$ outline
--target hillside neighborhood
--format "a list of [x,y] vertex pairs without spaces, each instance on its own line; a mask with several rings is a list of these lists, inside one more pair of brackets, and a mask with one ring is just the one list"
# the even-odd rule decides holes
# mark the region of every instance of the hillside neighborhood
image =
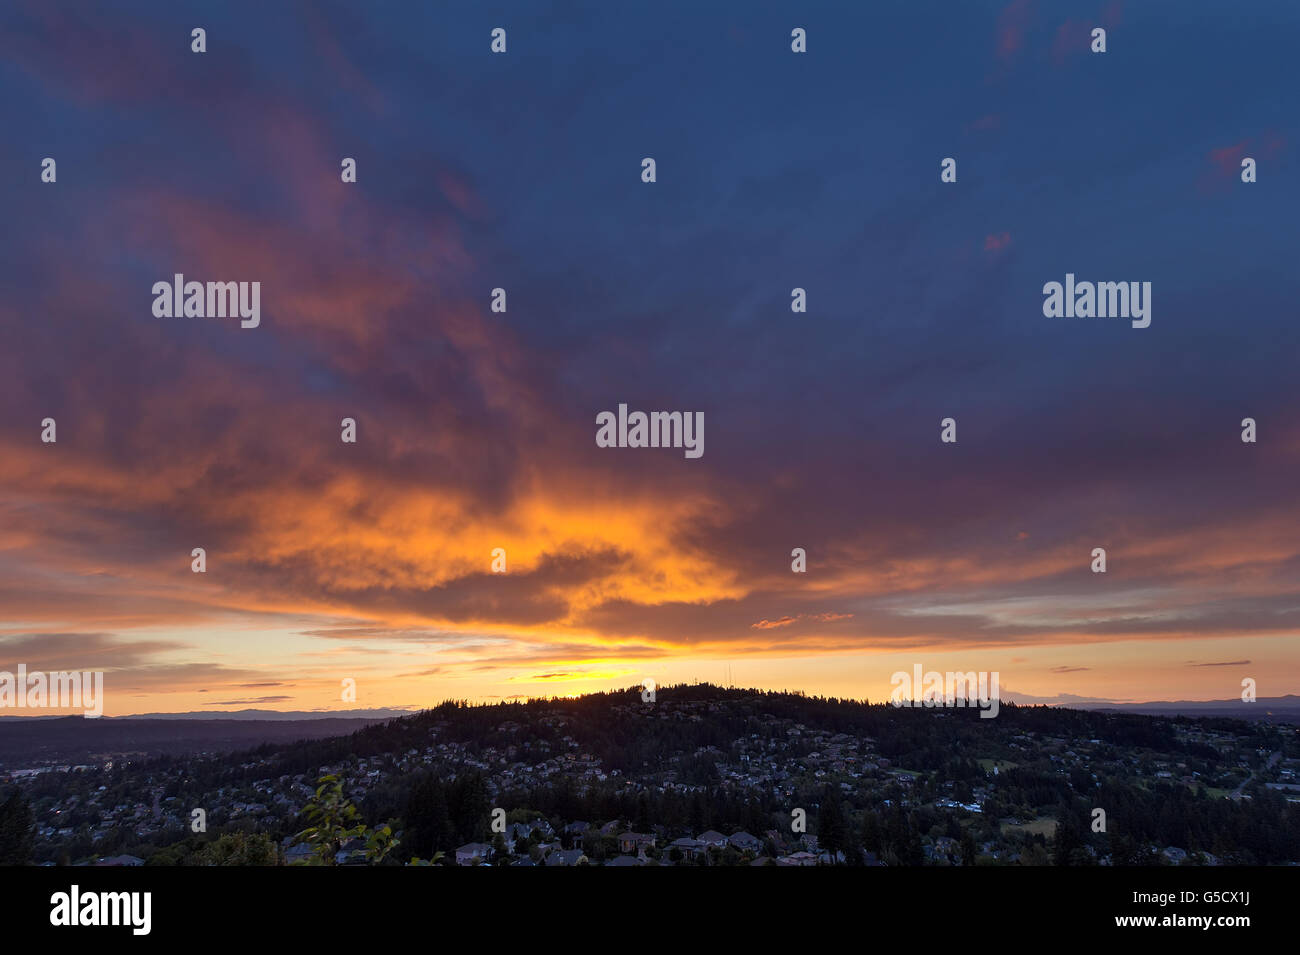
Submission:
[[[449,705],[336,739],[261,748],[250,753],[28,767],[0,778],[28,801],[35,821],[37,862],[66,865],[160,865],[218,833],[259,833],[272,840],[275,860],[291,864],[307,854],[294,837],[320,776],[338,776],[347,798],[371,820],[392,820],[406,855],[439,853],[445,865],[1026,865],[1049,864],[1067,823],[1076,864],[1220,865],[1247,861],[1240,840],[1229,840],[1216,819],[1252,820],[1270,812],[1284,828],[1300,817],[1300,752],[1294,728],[1223,720],[1175,720],[1008,706],[997,720],[962,719],[956,711],[907,709],[692,687],[647,706],[633,693],[499,707]],[[1123,807],[1146,801],[1163,808],[1165,830],[1137,833]],[[1269,862],[1300,862],[1287,844],[1261,838],[1259,853]],[[344,846],[335,863],[364,863],[361,846]],[[1094,806],[1109,810],[1110,828],[1096,829]]]

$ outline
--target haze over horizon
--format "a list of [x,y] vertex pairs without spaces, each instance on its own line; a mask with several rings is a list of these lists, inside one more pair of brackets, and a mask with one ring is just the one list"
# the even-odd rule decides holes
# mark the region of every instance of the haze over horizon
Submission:
[[[1232,700],[1249,677],[1263,699],[1300,692],[1300,386],[1294,257],[1300,133],[1288,90],[1298,6],[1262,2],[1248,26],[1219,17],[1212,51],[1202,31],[1131,2],[1099,1],[1087,23],[1034,0],[956,4],[939,16],[898,1],[852,12],[827,3],[691,10],[690,21],[590,2],[570,16],[512,2],[486,16],[466,2],[415,11],[236,5],[203,13],[209,52],[190,53],[191,14],[158,2],[67,17],[44,3],[14,3],[0,13],[5,229],[0,242],[0,671],[105,671],[105,714],[402,708],[448,698],[485,701],[699,680],[886,701],[894,671],[999,671],[1004,697],[1035,702]],[[1152,323],[1044,317],[1042,286],[1070,273],[1083,279],[1152,282]],[[178,273],[197,281],[260,281],[262,322],[153,317],[151,286]],[[704,412],[705,452],[596,447],[596,416],[619,408]],[[1087,53],[1092,21],[1109,28],[1111,50]],[[508,28],[509,53],[491,55],[488,32]],[[808,54],[790,53],[791,27],[808,29]],[[1258,183],[1238,181],[1243,156],[1260,162]],[[958,158],[958,182],[940,183],[940,160]],[[944,417],[957,418],[958,443],[939,442]],[[356,157],[357,183],[340,182],[341,158]],[[57,183],[38,180],[45,156],[58,159]],[[807,550],[807,574],[791,573],[791,549]],[[791,313],[793,287],[807,290],[808,312]],[[342,418],[356,419],[357,443],[340,442]],[[1240,441],[1244,417],[1258,420],[1258,442]],[[40,441],[43,418],[57,419],[57,443]],[[1107,573],[1090,572],[1094,547],[1108,552]],[[639,180],[645,156],[657,159],[657,182]],[[206,549],[206,573],[190,572],[194,547]],[[508,291],[507,312],[489,310],[496,287]],[[506,550],[507,573],[491,572],[493,549]]]
[[[1189,715],[1218,715],[1219,710],[1232,710],[1233,718],[1251,718],[1256,708],[1263,718],[1275,717],[1279,706],[1300,720],[1300,695],[1291,694],[1270,698],[1260,698],[1248,704],[1238,699],[1187,701],[1183,700],[1119,701],[1092,699],[1037,700],[1021,694],[1002,694],[1002,703],[1032,706],[1040,705],[1090,710],[1115,708],[1122,711],[1157,711],[1173,716],[1175,711]],[[107,719],[266,720],[360,719],[381,721],[415,714],[449,702],[464,702],[447,698],[420,705],[368,708],[325,708],[317,710],[299,710],[264,708],[247,708],[238,710],[128,713],[103,717]],[[6,709],[0,716],[0,721],[56,719],[80,714],[50,710]],[[532,702],[573,699],[588,693],[559,696],[535,696],[526,701],[499,700],[467,701],[472,705],[492,705],[514,702]],[[716,688],[744,692],[752,690],[773,691],[752,687],[725,687],[713,683]],[[615,687],[587,693],[627,692],[627,687]],[[856,700],[876,704],[889,703],[888,699]],[[799,690],[776,690],[795,694]]]

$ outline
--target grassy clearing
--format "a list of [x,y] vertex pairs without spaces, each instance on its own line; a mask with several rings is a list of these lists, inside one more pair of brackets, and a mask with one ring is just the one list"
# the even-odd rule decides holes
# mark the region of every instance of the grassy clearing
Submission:
[[1029,835],[1042,835],[1049,838],[1054,837],[1057,824],[1056,820],[1049,818],[1039,818],[1027,823],[1016,825],[1005,823],[1001,825],[1001,830],[1004,835],[1019,832]]

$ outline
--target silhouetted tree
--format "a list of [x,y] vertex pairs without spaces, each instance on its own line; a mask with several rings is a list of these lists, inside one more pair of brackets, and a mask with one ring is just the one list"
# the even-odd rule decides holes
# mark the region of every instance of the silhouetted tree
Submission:
[[26,865],[32,863],[34,847],[34,821],[28,802],[15,790],[0,805],[0,865]]

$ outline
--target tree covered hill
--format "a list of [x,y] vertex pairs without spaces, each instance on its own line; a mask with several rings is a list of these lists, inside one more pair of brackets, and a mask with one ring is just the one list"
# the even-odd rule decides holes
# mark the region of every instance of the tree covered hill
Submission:
[[[545,819],[547,836],[531,835],[532,845],[497,845],[496,862],[577,847],[598,860],[619,855],[618,830],[653,834],[659,846],[708,831],[754,834],[768,856],[794,852],[814,833],[826,858],[850,863],[876,857],[888,864],[1150,864],[1187,855],[1214,864],[1300,862],[1300,803],[1288,801],[1287,781],[1300,767],[1300,747],[1294,727],[1222,718],[1175,718],[1004,704],[990,720],[973,707],[906,707],[703,684],[659,688],[653,701],[643,700],[640,687],[573,698],[477,705],[454,701],[338,736],[201,756],[172,755],[72,773],[47,773],[21,782],[43,834],[37,854],[63,861],[122,851],[150,860],[186,860],[221,833],[280,840],[303,828],[303,812],[320,775],[334,775],[368,826],[390,825],[401,841],[400,855],[451,859],[457,846],[500,841],[490,822],[496,809],[518,824]],[[194,807],[205,809],[209,830],[195,836],[187,824]],[[1104,810],[1106,826],[1096,829],[1096,810]],[[806,833],[791,823],[802,812]]]

